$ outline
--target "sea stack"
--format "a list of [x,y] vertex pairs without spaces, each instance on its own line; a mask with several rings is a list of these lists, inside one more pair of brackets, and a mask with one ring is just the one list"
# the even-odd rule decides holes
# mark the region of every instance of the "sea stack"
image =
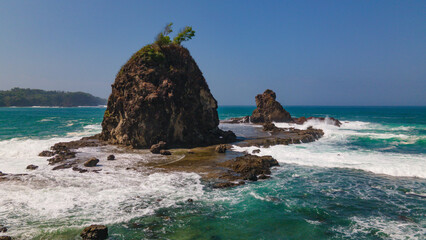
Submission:
[[268,89],[262,94],[258,94],[255,98],[257,108],[255,109],[250,117],[250,121],[253,123],[279,122],[291,122],[293,121],[291,117],[290,113],[288,113],[276,99],[276,95],[274,91]]
[[115,79],[102,124],[101,138],[113,144],[127,145],[136,148],[148,148],[161,141],[167,142],[167,147],[191,147],[223,143],[235,141],[235,134],[230,131],[225,132],[218,128],[219,122],[217,107],[217,102],[213,96],[201,71],[187,49],[176,43],[161,44],[154,43],[146,46],[134,54],[120,70]]

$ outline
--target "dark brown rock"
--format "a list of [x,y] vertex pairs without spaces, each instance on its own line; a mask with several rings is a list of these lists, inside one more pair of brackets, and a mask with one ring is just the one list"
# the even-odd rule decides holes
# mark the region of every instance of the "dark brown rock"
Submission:
[[277,127],[272,123],[270,122],[266,122],[268,123],[263,124],[263,130],[266,131],[277,131],[277,130],[279,131]]
[[58,151],[56,155],[54,157],[47,160],[49,163],[49,165],[52,165],[63,162],[69,159],[75,158],[76,156],[76,152],[70,151],[69,149],[65,149],[65,150]]
[[91,225],[91,226],[84,228],[83,232],[79,235],[81,236],[83,240],[103,240],[108,238],[108,229],[106,226],[102,225]]
[[113,155],[109,155],[107,158],[107,160],[111,160],[109,161],[114,160],[115,160],[115,156]]
[[279,166],[278,162],[270,156],[265,156],[261,157],[253,155],[247,154],[247,155],[235,158],[235,159],[224,162],[219,165],[229,168],[233,171],[239,174],[244,179],[255,181],[257,180],[257,175],[264,174],[270,174],[270,168],[274,166]]
[[154,144],[150,147],[150,151],[154,154],[160,154],[160,151],[165,149],[166,147],[166,142],[162,141],[161,141],[156,144]]
[[2,225],[0,225],[0,233],[4,232],[2,233],[7,232],[8,229],[4,226]]
[[42,151],[40,154],[39,152],[39,156],[44,157],[50,157],[54,155],[55,153],[51,151]]
[[221,144],[219,145],[215,148],[215,150],[216,152],[221,153],[225,153],[227,149],[227,145],[225,144]]
[[277,122],[292,122],[291,115],[284,109],[280,103],[276,101],[276,95],[273,91],[268,89],[262,94],[260,94],[255,97],[257,107],[253,112],[249,120],[253,123]]
[[73,167],[72,170],[75,171],[79,171],[77,172],[84,173],[89,171],[87,169],[83,169],[78,167]]
[[9,236],[0,236],[0,240],[11,240],[13,239]]
[[93,158],[90,159],[84,163],[84,166],[87,167],[95,167],[99,161],[99,159],[93,157]]
[[32,165],[29,165],[25,168],[29,170],[34,170],[38,168],[38,166],[34,165],[30,164]]
[[160,150],[160,154],[163,155],[171,155],[171,152],[167,150]]
[[206,81],[196,63],[187,49],[179,45],[171,44],[160,47],[153,44],[146,46],[132,56],[128,62],[123,66],[117,75],[114,83],[102,124],[102,131],[101,138],[113,144],[127,145],[136,148],[147,148],[161,141],[166,141],[169,147],[191,147],[223,143],[235,141],[236,137],[232,132],[226,133],[218,128],[219,121],[217,110],[217,103],[211,93]]
[[260,153],[260,149],[256,149],[252,151],[253,154]]

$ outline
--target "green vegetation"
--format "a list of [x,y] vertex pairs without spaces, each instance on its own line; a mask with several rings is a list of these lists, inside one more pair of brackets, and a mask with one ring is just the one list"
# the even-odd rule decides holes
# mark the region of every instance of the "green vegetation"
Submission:
[[170,23],[165,26],[164,30],[157,35],[155,43],[160,46],[166,45],[171,43],[171,39],[170,38],[168,35],[173,32],[172,27],[173,23]]
[[187,41],[191,39],[195,36],[195,31],[191,29],[193,28],[191,27],[187,26],[179,32],[177,36],[173,39],[173,43],[178,44],[180,45],[183,41]]
[[[156,37],[154,43],[147,45],[143,47],[138,51],[132,55],[128,62],[142,60],[145,64],[154,66],[164,64],[165,56],[163,53],[163,47],[170,45],[181,45],[185,41],[192,39],[195,35],[195,31],[189,26],[187,26],[180,31],[172,41],[169,35],[173,32],[172,27],[173,23],[168,23],[164,28]],[[124,65],[117,74],[116,77],[118,77],[124,73],[124,69],[127,65]],[[173,71],[172,66],[169,71]]]
[[0,107],[17,106],[60,106],[65,107],[88,106],[106,105],[106,100],[92,95],[87,93],[81,92],[74,92],[52,91],[47,91],[36,89],[32,89],[14,88],[7,91],[0,91]]
[[191,39],[195,36],[195,31],[189,26],[187,26],[180,31],[172,41],[171,40],[169,36],[173,31],[172,28],[173,23],[170,23],[165,26],[164,30],[157,35],[155,42],[160,47],[165,45],[172,44],[170,43],[181,45],[182,42],[187,41]]

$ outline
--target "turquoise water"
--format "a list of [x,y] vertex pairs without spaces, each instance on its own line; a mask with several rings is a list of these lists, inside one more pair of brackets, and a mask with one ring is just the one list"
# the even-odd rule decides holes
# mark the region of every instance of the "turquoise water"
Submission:
[[[45,160],[34,155],[60,140],[76,139],[99,132],[104,108],[0,108],[0,172],[29,173],[28,181],[21,183],[0,183],[0,223],[10,228],[8,234],[19,239],[76,239],[83,226],[93,223],[108,224],[111,239],[424,239],[426,226],[426,107],[286,107],[293,116],[336,117],[344,123],[341,128],[317,122],[310,122],[298,128],[305,128],[311,125],[323,129],[325,133],[323,138],[313,143],[265,148],[260,148],[260,155],[271,155],[280,162],[280,167],[275,168],[271,179],[250,183],[240,187],[223,190],[212,189],[208,184],[201,181],[199,175],[188,173],[161,173],[122,171],[114,165],[105,164],[103,171],[96,175],[74,173],[70,171],[51,171]],[[220,119],[249,115],[254,107],[219,107]],[[119,164],[131,164],[138,155],[117,155],[119,159],[129,159]],[[41,168],[33,172],[24,171],[25,166],[36,162]],[[234,147],[234,151],[251,151],[257,147],[244,148]],[[221,128],[232,129],[242,126],[222,125]],[[188,197],[195,200],[191,203],[187,202]],[[289,124],[276,124],[286,128]]]

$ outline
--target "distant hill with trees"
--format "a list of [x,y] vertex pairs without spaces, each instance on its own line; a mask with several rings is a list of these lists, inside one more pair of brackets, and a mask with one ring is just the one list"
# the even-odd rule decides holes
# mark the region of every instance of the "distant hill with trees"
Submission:
[[36,89],[20,88],[15,88],[5,91],[0,91],[0,107],[18,106],[22,107],[29,106],[58,106],[65,107],[88,106],[92,106],[105,105],[107,101],[103,99],[84,92],[74,92],[52,91],[48,91]]

